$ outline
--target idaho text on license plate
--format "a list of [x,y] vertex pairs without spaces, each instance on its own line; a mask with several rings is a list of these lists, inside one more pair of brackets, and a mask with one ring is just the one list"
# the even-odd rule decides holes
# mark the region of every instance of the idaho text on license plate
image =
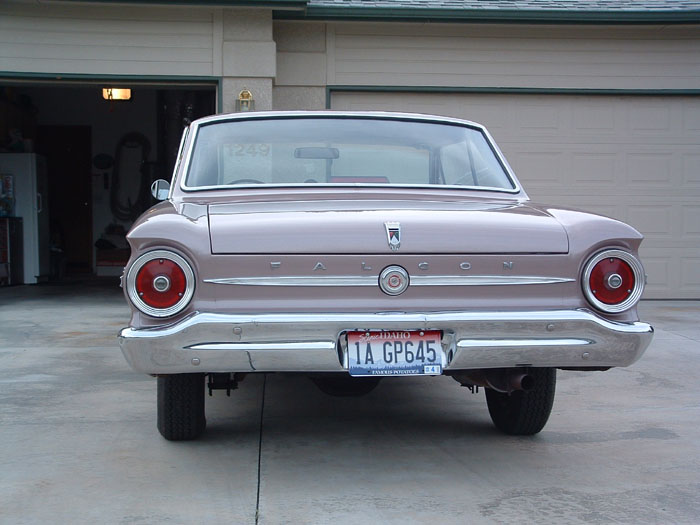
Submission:
[[347,333],[347,338],[349,365],[349,373],[354,376],[378,376],[415,375],[441,375],[445,359],[441,343],[441,331],[355,331]]

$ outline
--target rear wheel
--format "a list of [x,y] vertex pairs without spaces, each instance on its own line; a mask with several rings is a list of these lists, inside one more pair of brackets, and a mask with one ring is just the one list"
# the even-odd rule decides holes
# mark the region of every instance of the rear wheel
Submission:
[[376,388],[381,378],[377,377],[356,377],[340,375],[337,377],[331,377],[327,376],[319,377],[312,377],[311,379],[321,391],[329,395],[337,397],[359,397],[367,394]]
[[532,435],[541,431],[547,422],[550,415],[554,400],[556,379],[556,368],[530,368],[527,372],[534,382],[534,386],[530,391],[518,390],[509,394],[496,391],[490,388],[486,388],[486,396],[489,413],[495,426],[504,433],[512,435]]
[[157,378],[157,422],[158,430],[165,439],[175,441],[196,439],[203,432],[206,426],[204,402],[204,382],[205,374],[175,374],[173,375],[162,375]]

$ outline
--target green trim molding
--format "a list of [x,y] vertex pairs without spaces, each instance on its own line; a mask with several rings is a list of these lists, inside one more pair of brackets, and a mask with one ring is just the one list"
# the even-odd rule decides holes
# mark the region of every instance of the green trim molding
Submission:
[[81,81],[96,82],[105,81],[114,82],[121,81],[125,82],[184,83],[191,84],[195,82],[206,84],[214,85],[221,82],[221,77],[209,76],[143,75],[102,74],[64,73],[36,72],[0,71],[0,80],[12,80],[17,79],[57,81],[67,80],[68,81]]
[[75,84],[96,84],[109,83],[115,85],[145,85],[156,86],[161,85],[165,87],[174,85],[179,86],[189,86],[212,87],[216,90],[217,106],[217,113],[221,111],[223,103],[222,77],[216,77],[201,76],[135,75],[93,74],[58,73],[14,72],[0,71],[0,86],[22,81],[37,82]]
[[508,87],[471,87],[429,86],[379,86],[357,85],[328,85],[326,89],[326,109],[331,109],[331,99],[334,92],[398,93],[432,93],[437,94],[442,93],[463,94],[524,94],[547,95],[574,95],[623,96],[700,96],[700,89],[600,89],[578,88],[530,88]]

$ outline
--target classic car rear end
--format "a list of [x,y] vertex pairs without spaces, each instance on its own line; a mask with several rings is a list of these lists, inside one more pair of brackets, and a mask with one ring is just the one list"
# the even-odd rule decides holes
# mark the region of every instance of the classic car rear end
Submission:
[[297,372],[310,374],[325,391],[343,395],[367,392],[384,376],[449,375],[470,388],[485,387],[490,414],[498,428],[511,434],[534,434],[544,427],[553,403],[556,367],[593,371],[632,364],[649,345],[653,329],[637,319],[636,307],[646,279],[636,253],[642,237],[636,230],[618,221],[573,210],[532,205],[486,131],[480,125],[452,119],[403,114],[329,113],[264,113],[212,117],[195,122],[186,133],[168,199],[141,216],[128,236],[133,251],[122,282],[133,312],[131,324],[119,334],[123,353],[134,369],[158,376],[158,428],[167,439],[192,439],[204,431],[204,387],[229,388],[246,373]]

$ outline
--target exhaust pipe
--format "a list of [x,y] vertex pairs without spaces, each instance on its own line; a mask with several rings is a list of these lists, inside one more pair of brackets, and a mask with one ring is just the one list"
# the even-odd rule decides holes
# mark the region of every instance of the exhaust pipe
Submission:
[[464,386],[479,386],[497,391],[503,393],[510,393],[517,390],[527,391],[531,391],[535,388],[534,378],[520,369],[482,369],[463,372],[453,375],[454,379]]

